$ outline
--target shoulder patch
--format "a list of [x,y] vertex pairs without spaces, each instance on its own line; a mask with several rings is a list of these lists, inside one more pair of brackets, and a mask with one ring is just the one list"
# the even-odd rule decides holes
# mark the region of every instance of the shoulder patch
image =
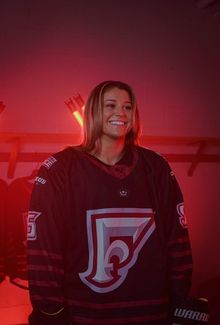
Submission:
[[50,169],[55,162],[57,161],[55,157],[51,156],[47,158],[42,164],[42,166],[47,167],[45,168]]
[[47,180],[41,177],[37,176],[35,179],[35,184],[42,184],[42,185],[46,184]]
[[183,228],[187,228],[187,224],[184,208],[184,203],[182,202],[178,204],[177,203],[176,210],[177,208],[177,212],[179,216],[179,221],[181,225]]

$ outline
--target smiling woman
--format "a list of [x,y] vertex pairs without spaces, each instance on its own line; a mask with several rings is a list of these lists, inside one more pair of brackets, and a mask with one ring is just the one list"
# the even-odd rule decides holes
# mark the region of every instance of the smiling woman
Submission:
[[116,88],[112,88],[104,93],[103,104],[103,113],[102,126],[101,147],[105,147],[108,143],[109,140],[117,141],[118,144],[124,147],[125,140],[127,133],[131,130],[132,126],[132,122],[133,114],[132,109],[131,100],[127,91]]
[[89,97],[85,106],[84,125],[84,140],[81,145],[68,148],[51,156],[42,164],[37,179],[45,180],[35,184],[31,200],[28,221],[28,261],[30,294],[33,310],[29,318],[29,325],[49,325],[92,324],[109,325],[113,324],[166,325],[171,322],[171,314],[176,302],[186,298],[190,289],[192,265],[191,252],[182,194],[173,172],[168,164],[161,156],[150,150],[139,146],[140,122],[135,96],[130,86],[120,81],[105,81],[94,88]]
[[[110,142],[115,145],[120,144],[120,150],[123,150],[124,144],[129,145],[137,144],[140,134],[140,122],[136,99],[135,95],[131,87],[127,84],[120,81],[105,81],[96,86],[88,98],[85,109],[84,118],[84,135],[83,148],[88,152],[95,154],[100,154],[101,151],[105,149],[105,132],[112,134],[111,138],[116,140]],[[104,141],[103,145],[100,144]]]

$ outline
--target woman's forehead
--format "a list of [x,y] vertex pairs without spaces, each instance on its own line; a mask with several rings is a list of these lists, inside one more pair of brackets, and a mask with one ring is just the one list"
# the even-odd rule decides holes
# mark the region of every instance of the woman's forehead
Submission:
[[121,89],[116,87],[112,87],[104,91],[103,96],[104,100],[109,99],[122,99],[126,101],[131,101],[131,97],[128,91],[124,89]]

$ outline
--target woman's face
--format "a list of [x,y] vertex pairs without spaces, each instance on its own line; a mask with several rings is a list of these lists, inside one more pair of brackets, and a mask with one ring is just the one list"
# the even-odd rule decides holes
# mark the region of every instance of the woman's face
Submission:
[[103,108],[102,131],[102,139],[116,140],[125,141],[126,134],[132,129],[133,110],[132,106],[131,99],[127,91],[117,88],[113,88],[106,91],[103,96]]

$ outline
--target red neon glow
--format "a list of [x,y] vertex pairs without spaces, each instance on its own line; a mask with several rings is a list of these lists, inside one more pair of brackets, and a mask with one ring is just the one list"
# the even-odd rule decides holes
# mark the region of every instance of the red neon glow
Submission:
[[66,106],[67,106],[71,113],[72,113],[77,110],[77,107],[71,98],[69,98],[68,101],[65,101]]
[[72,97],[74,98],[74,99],[78,106],[82,109],[82,108],[84,105],[84,101],[80,94],[78,93]]
[[83,118],[81,114],[77,109],[76,111],[75,111],[72,113],[75,118],[81,127],[82,129],[83,127]]
[[[82,116],[84,108],[84,101],[80,94],[78,92],[77,94],[73,96],[74,97],[68,99],[65,103],[68,108],[77,121],[81,127],[82,129],[83,125],[83,118]],[[82,111],[82,115],[81,113]]]

